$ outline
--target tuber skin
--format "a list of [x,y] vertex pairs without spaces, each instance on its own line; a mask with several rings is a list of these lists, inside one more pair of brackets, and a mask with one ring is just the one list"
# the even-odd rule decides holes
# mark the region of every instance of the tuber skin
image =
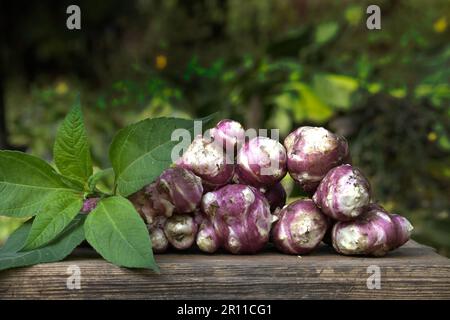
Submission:
[[80,213],[84,214],[88,214],[89,213],[96,208],[97,205],[100,200],[100,198],[96,197],[92,197],[94,198],[89,198],[85,200],[84,200],[82,208]]
[[194,220],[198,226],[198,232],[196,236],[196,243],[198,247],[201,251],[209,253],[213,253],[218,250],[220,245],[218,237],[216,235],[214,228],[212,224],[205,214],[200,210],[195,213]]
[[211,253],[216,252],[219,248],[221,243],[218,236],[217,237],[213,224],[208,220],[204,220],[200,225],[198,233],[196,239],[196,243],[200,250],[204,252]]
[[201,216],[197,211],[193,214],[180,214],[176,213],[172,216],[168,218],[164,216],[156,216],[152,224],[147,225],[152,243],[152,248],[155,253],[164,253],[171,246],[179,250],[189,249],[194,243],[198,227],[197,226],[203,221]]
[[267,188],[263,193],[269,203],[271,212],[274,212],[275,210],[283,208],[285,206],[286,202],[287,195],[285,190],[282,184],[280,183],[276,183],[276,184],[272,186]]
[[228,152],[233,152],[232,158],[235,156],[235,151],[240,149],[243,144],[245,140],[245,131],[242,125],[238,122],[233,120],[227,119],[222,119],[216,126],[210,130],[210,134],[214,141],[219,144],[222,148]]
[[152,245],[152,249],[154,253],[162,253],[166,252],[169,246],[169,243],[165,235],[163,230],[161,229],[156,228],[152,229],[149,228],[150,240],[151,238]]
[[128,197],[128,198],[135,208],[141,217],[147,224],[152,224],[154,217],[158,216],[158,212],[156,204],[154,206],[154,201],[150,200],[150,196],[152,193],[146,195],[146,189],[148,188],[155,189],[153,184],[151,184]]
[[411,231],[413,230],[413,226],[411,224],[405,217],[395,214],[390,214],[390,217],[393,222],[395,226],[396,232],[396,237],[397,235],[396,241],[392,246],[391,250],[401,247],[404,244],[410,239]]
[[181,213],[193,212],[199,206],[203,192],[203,186],[200,178],[188,170],[177,167],[167,169],[157,178],[155,182],[147,186],[140,191],[132,195],[130,198],[136,209],[148,224],[152,223],[154,218],[160,215],[170,217],[174,212]]
[[281,144],[275,140],[265,137],[255,137],[244,144],[238,153],[237,160],[237,168],[236,168],[238,179],[241,183],[247,184],[259,188],[265,188],[273,185],[280,181],[287,173],[287,169],[286,165],[287,159],[286,151],[282,144]]
[[345,138],[339,135],[333,133],[321,127],[313,127],[305,126],[298,128],[287,136],[284,141],[284,145],[287,151],[287,164],[288,170],[293,179],[301,186],[303,190],[309,194],[313,194],[320,182],[330,169],[344,163],[349,163],[350,158],[348,144]]
[[269,239],[271,224],[277,218],[271,215],[270,211],[270,207],[267,200],[261,192],[250,186],[239,184],[228,185],[218,190],[211,192],[205,194],[202,200],[202,209],[206,217],[200,228],[200,231],[197,237],[197,244],[201,250],[211,253],[216,251],[219,248],[224,248],[225,250],[234,254],[252,254],[261,250],[267,243]]
[[189,214],[176,214],[169,218],[168,218],[164,226],[164,233],[169,243],[175,248],[179,250],[184,250],[190,248],[193,244],[195,240],[197,232],[197,225],[194,220],[193,216]]
[[156,182],[156,186],[160,194],[164,194],[173,205],[176,212],[179,213],[187,213],[192,212],[199,206],[203,193],[203,188],[201,179],[190,171],[182,168],[174,167],[176,168],[170,168],[164,171],[159,177]]
[[147,224],[154,252],[158,253],[162,253],[166,251],[170,245],[177,249],[182,250],[191,247],[194,241],[197,230],[197,225],[191,213],[195,212],[199,207],[203,193],[203,189],[202,180],[187,169],[175,167],[166,170],[151,184],[134,194],[129,198],[138,212]]
[[234,172],[234,160],[228,157],[220,145],[212,140],[209,140],[198,135],[184,153],[182,157],[177,160],[176,165],[191,171],[202,179],[204,187],[208,190],[214,190],[227,184],[233,176]]
[[370,186],[368,181],[360,171],[348,164],[346,164],[334,168],[330,170],[321,182],[314,195],[313,199],[316,204],[322,211],[326,215],[335,220],[344,221],[353,220],[363,212],[365,206],[369,204],[370,200]]
[[324,236],[328,226],[327,218],[321,213],[312,200],[308,199],[300,199],[284,207],[278,214],[279,219],[276,223],[272,231],[272,239],[277,249],[287,254],[307,254],[316,248],[320,243]]
[[390,251],[404,244],[409,238],[413,228],[407,219],[396,215],[392,215],[387,212],[380,206],[376,204],[372,204],[366,207],[366,211],[354,221],[338,222],[333,226],[332,235],[333,246],[337,252],[346,255],[361,255],[384,256]]
[[158,253],[163,253],[167,250],[169,246],[169,242],[164,232],[164,226],[168,218],[164,216],[158,216],[154,219],[152,224],[147,225],[149,232],[152,245],[153,252]]

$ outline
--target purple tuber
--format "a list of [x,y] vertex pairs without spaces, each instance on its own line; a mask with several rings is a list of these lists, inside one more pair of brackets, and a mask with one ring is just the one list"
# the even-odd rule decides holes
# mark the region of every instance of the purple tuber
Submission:
[[349,162],[349,151],[348,144],[345,138],[320,127],[313,127],[305,126],[297,129],[288,135],[284,141],[284,145],[287,151],[287,165],[289,173],[292,177],[307,193],[312,194],[329,170],[341,164]]
[[185,169],[176,167],[174,168],[170,168],[164,171],[159,177],[156,182],[156,187],[160,194],[164,195],[174,206],[174,210],[178,213],[187,213],[192,212],[197,208],[200,203],[203,192],[203,188],[201,179],[191,172]]
[[202,179],[204,187],[205,187],[209,190],[213,190],[227,184],[233,176],[234,172],[234,160],[227,156],[222,147],[217,143],[212,140],[204,138],[199,134],[193,141],[184,153],[182,157],[176,162],[178,166],[189,170]]
[[272,239],[277,249],[287,254],[305,254],[310,252],[318,246],[322,240],[328,227],[327,219],[315,205],[313,201],[309,199],[300,199],[284,207],[278,214],[279,219],[276,223],[272,231]]
[[215,251],[220,247],[234,254],[249,254],[258,252],[266,245],[269,239],[271,225],[275,217],[271,215],[269,205],[263,194],[256,189],[250,186],[239,184],[228,185],[218,190],[211,192],[205,194],[202,200],[202,209],[206,217],[201,226],[199,234],[197,236],[197,244],[201,250],[211,253]]
[[204,220],[200,225],[198,233],[196,239],[196,243],[200,250],[204,252],[211,253],[216,252],[219,248],[221,244],[219,237],[217,236],[213,224],[208,220]]
[[281,144],[275,140],[265,137],[255,137],[244,144],[238,153],[237,160],[237,174],[239,182],[259,188],[269,187],[280,181],[287,173],[286,161],[287,161],[286,151],[282,144]]
[[395,214],[390,214],[390,217],[394,224],[395,225],[396,239],[395,243],[391,246],[391,250],[395,249],[402,246],[404,244],[410,239],[411,231],[413,230],[413,226],[411,224],[405,217]]
[[216,126],[210,130],[210,134],[213,139],[217,143],[221,146],[228,152],[233,152],[232,158],[234,158],[235,150],[239,150],[243,144],[245,140],[245,131],[242,125],[238,122],[233,120],[227,119],[222,119]]
[[175,212],[180,213],[186,213],[193,212],[199,206],[203,192],[203,188],[201,179],[188,170],[177,167],[167,169],[157,178],[155,182],[147,186],[138,192],[132,195],[130,199],[141,216],[145,219],[148,224],[152,223],[154,217],[161,215],[169,217]]
[[380,206],[376,204],[372,204],[366,207],[366,211],[354,221],[338,222],[333,226],[332,235],[333,246],[337,252],[346,255],[362,255],[383,256],[388,252],[403,245],[409,238],[413,228],[407,219],[397,215],[392,215],[387,212]]
[[344,221],[353,220],[363,212],[365,206],[369,204],[370,200],[370,186],[368,181],[360,171],[348,164],[346,164],[334,168],[330,170],[321,182],[313,197],[314,201],[324,214],[335,220]]

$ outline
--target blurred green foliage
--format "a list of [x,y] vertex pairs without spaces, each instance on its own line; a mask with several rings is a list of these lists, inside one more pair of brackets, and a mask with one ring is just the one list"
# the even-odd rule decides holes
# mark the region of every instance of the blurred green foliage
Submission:
[[[372,180],[375,198],[389,209],[411,218],[415,227],[414,238],[437,248],[442,253],[450,256],[450,84],[450,5],[448,1],[376,1],[382,11],[382,30],[368,31],[365,25],[367,1],[311,1],[305,0],[271,1],[267,0],[155,1],[129,1],[126,10],[113,10],[108,6],[95,6],[86,1],[81,3],[85,32],[69,36],[74,45],[65,47],[66,35],[54,34],[47,29],[52,20],[39,23],[39,15],[34,15],[35,25],[46,37],[30,37],[24,40],[37,45],[36,62],[54,60],[66,66],[68,58],[75,57],[73,64],[62,71],[39,71],[31,81],[24,74],[9,72],[6,84],[6,108],[11,145],[25,145],[30,153],[49,158],[56,129],[78,91],[82,92],[87,124],[95,161],[99,166],[108,167],[107,147],[115,131],[127,124],[148,117],[168,115],[183,117],[203,116],[219,110],[223,115],[243,122],[249,128],[279,128],[282,137],[299,125],[320,125],[345,135],[350,143],[354,161]],[[79,66],[89,67],[88,76],[79,72]],[[94,44],[87,41],[96,30]],[[292,196],[300,192],[294,188]]]

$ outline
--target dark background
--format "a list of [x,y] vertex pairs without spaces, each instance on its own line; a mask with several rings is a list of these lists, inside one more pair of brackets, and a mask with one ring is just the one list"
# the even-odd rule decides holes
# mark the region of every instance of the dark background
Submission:
[[[0,148],[18,149],[52,160],[52,145],[57,127],[80,91],[95,162],[100,167],[108,167],[107,150],[115,130],[143,118],[160,116],[197,117],[220,111],[224,117],[229,117],[255,128],[279,128],[283,137],[299,125],[320,125],[345,135],[350,143],[354,161],[371,179],[376,199],[388,209],[406,216],[413,222],[415,239],[438,248],[441,253],[450,255],[449,197],[450,193],[450,86],[450,1],[360,1],[264,0],[70,1],[47,1],[0,1]],[[370,31],[366,27],[366,8],[370,3],[381,6],[382,29]],[[81,8],[81,30],[71,31],[66,28],[66,7],[77,3]],[[0,217],[0,242],[4,239],[21,221]],[[298,190],[294,188],[291,197],[298,195]],[[287,178],[284,185],[291,186],[292,182]]]

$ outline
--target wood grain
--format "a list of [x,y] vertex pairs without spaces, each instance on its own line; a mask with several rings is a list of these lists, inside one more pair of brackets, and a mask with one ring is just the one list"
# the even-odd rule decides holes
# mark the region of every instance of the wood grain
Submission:
[[[161,275],[145,270],[133,270],[117,267],[102,260],[93,251],[86,249],[77,251],[63,262],[39,265],[0,272],[0,299],[145,299],[387,299],[450,299],[450,260],[437,254],[430,248],[411,241],[403,247],[382,258],[350,257],[337,255],[328,246],[323,246],[313,254],[300,257],[280,254],[271,249],[255,256],[237,256],[225,254],[208,255],[197,252],[158,254],[156,258],[161,269]],[[69,275],[66,270],[72,265],[77,265],[81,272],[81,289],[69,290],[65,284]],[[367,279],[370,275],[367,268],[372,265],[380,266],[381,275],[381,289],[368,290]]]

